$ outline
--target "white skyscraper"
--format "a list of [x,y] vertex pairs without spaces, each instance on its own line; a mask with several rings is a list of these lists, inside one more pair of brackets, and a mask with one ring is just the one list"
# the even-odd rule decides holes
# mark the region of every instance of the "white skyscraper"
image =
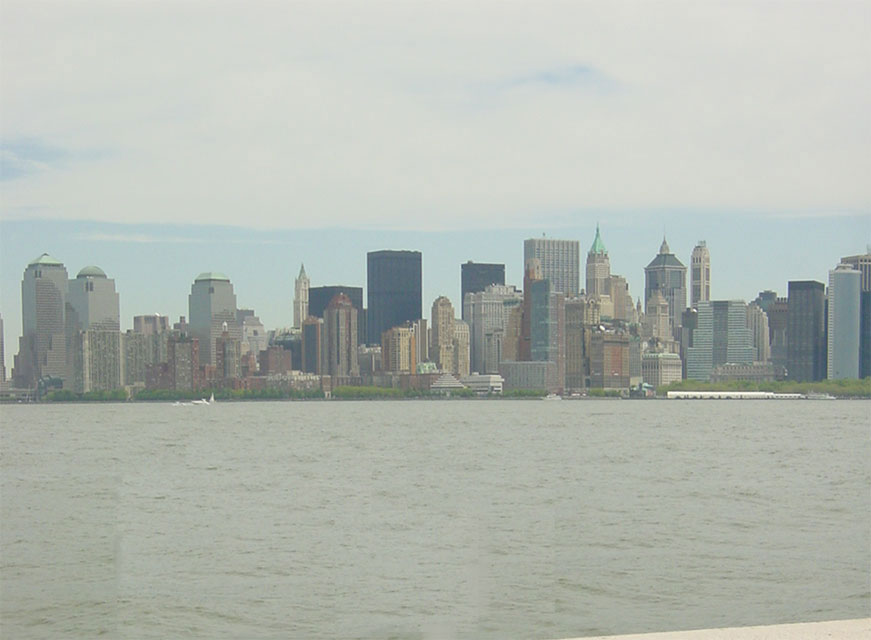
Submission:
[[859,378],[860,328],[860,295],[861,273],[848,264],[842,263],[829,272],[828,303],[828,328],[827,377],[830,379]]
[[580,290],[579,284],[580,280],[579,245],[578,241],[543,238],[532,238],[524,241],[524,266],[528,265],[531,259],[537,259],[540,263],[543,278],[549,280],[551,284],[551,290],[569,296],[576,296]]
[[310,281],[305,272],[304,265],[301,265],[300,271],[295,283],[295,293],[293,307],[293,327],[297,329],[301,329],[303,321],[309,316],[309,295]]
[[695,246],[691,255],[691,306],[696,307],[699,301],[710,301],[710,254],[705,241],[699,241],[697,245]]

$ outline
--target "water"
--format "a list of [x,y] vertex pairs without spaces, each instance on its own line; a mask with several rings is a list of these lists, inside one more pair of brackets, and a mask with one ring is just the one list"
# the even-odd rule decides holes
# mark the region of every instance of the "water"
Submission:
[[576,401],[418,401],[241,403],[199,407],[136,405],[2,406],[2,589],[0,635],[6,637],[384,638],[544,638],[847,618],[871,615],[871,403],[864,401]]

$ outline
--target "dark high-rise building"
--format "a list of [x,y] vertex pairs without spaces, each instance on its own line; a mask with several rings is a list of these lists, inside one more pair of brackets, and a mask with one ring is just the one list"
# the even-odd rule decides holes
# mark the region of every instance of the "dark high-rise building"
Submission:
[[686,283],[686,268],[670,250],[664,237],[658,254],[645,269],[645,308],[654,291],[659,290],[668,302],[671,322],[671,331],[676,340],[680,338],[679,328],[682,314],[686,307],[687,292]]
[[327,307],[336,295],[343,294],[348,297],[352,305],[357,311],[358,315],[363,312],[363,288],[359,287],[340,285],[329,285],[331,286],[309,287],[308,294],[308,315],[320,318],[324,318],[324,313]]
[[817,381],[826,378],[825,294],[825,286],[819,281],[789,281],[788,286],[788,307],[786,341],[787,345],[787,375],[790,380],[799,381]]
[[326,356],[324,342],[324,321],[320,318],[310,316],[303,321],[301,330],[302,338],[300,371],[322,375],[325,371],[325,360]]
[[466,294],[483,292],[488,285],[505,285],[505,265],[492,263],[475,263],[470,260],[461,265],[461,299],[460,306],[462,310],[461,315],[462,319],[467,321],[465,305]]
[[381,334],[390,328],[420,319],[422,315],[422,254],[418,251],[400,251],[384,250],[367,253],[367,262],[368,344],[381,344]]

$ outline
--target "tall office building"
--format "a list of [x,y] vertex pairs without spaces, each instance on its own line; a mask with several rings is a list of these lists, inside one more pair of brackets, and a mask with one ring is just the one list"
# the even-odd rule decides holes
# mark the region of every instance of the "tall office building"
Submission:
[[453,326],[454,330],[453,341],[453,368],[451,372],[456,376],[462,377],[470,375],[470,327],[468,323],[462,320],[455,320]]
[[309,315],[309,297],[310,281],[304,269],[304,264],[302,263],[298,276],[295,281],[295,287],[293,309],[293,327],[297,329],[301,328],[303,323]]
[[444,296],[440,296],[433,302],[431,314],[431,339],[430,350],[436,365],[441,371],[451,373],[454,369],[454,309],[449,299]]
[[552,291],[561,293],[566,296],[576,296],[580,291],[579,242],[571,240],[561,240],[545,238],[532,238],[524,240],[524,266],[528,265],[531,259],[535,259],[540,262],[542,277],[549,280]]
[[705,241],[699,241],[697,245],[695,246],[691,255],[691,306],[696,307],[699,302],[710,300],[710,254]]
[[827,379],[858,378],[860,373],[860,309],[861,273],[848,264],[842,263],[829,272],[827,340]]
[[365,344],[367,340],[365,317],[365,309],[363,305],[363,287],[340,285],[327,285],[329,286],[309,287],[308,292],[308,315],[323,318],[327,307],[336,295],[343,294],[349,298],[353,307],[357,310],[358,344]]
[[787,360],[786,365],[788,379],[795,381],[817,381],[826,378],[826,364],[825,319],[824,315],[825,297],[823,283],[815,281],[789,281],[788,286],[788,303],[786,341]]
[[861,378],[871,377],[871,248],[865,254],[843,257],[840,262],[850,265],[861,273],[860,290],[860,345],[859,349],[860,373]]
[[764,363],[770,361],[770,334],[769,329],[768,316],[755,301],[747,305],[747,326],[751,333],[754,346],[756,352],[755,357],[755,361]]
[[231,282],[225,274],[214,272],[205,272],[196,277],[189,296],[189,329],[192,336],[198,338],[198,360],[200,364],[216,365],[215,342],[222,334],[225,322],[230,337],[241,341],[241,329],[236,320],[237,311],[236,299]]
[[416,345],[418,339],[426,339],[418,335],[411,323],[393,327],[382,333],[381,351],[382,367],[385,372],[398,373],[415,373],[417,364],[416,355],[418,350]]
[[95,329],[120,331],[120,316],[119,295],[115,289],[115,283],[113,279],[109,279],[103,270],[95,266],[88,266],[79,271],[75,280],[71,280],[68,284],[68,299],[73,315],[72,321],[78,330]]
[[681,315],[686,307],[686,268],[670,250],[667,242],[664,238],[658,253],[645,269],[645,308],[654,291],[659,290],[668,302],[672,334],[677,340],[680,336],[680,327]]
[[332,300],[325,311],[324,326],[326,336],[327,360],[327,372],[332,378],[334,386],[349,383],[351,378],[357,378],[360,374],[358,361],[357,338],[357,311],[347,296],[343,294],[337,294]]
[[44,253],[30,262],[25,270],[22,282],[22,335],[19,342],[19,353],[14,357],[13,378],[15,386],[22,388],[32,388],[39,378],[49,376],[64,379],[67,375],[66,338],[65,331],[65,308],[68,289],[68,273],[61,262]]
[[688,379],[709,381],[713,367],[726,363],[741,364],[749,364],[753,362],[756,354],[751,333],[747,326],[747,314],[745,302],[738,300],[728,301],[700,301],[697,306],[697,325],[693,332],[693,346],[687,349],[686,375]]
[[548,361],[556,364],[557,388],[560,393],[564,390],[566,365],[565,340],[565,296],[562,292],[552,290],[549,279],[532,280],[529,287],[524,292],[524,297],[529,296],[531,300],[529,307],[531,315],[529,324],[530,334],[530,361]]
[[467,294],[482,292],[490,285],[505,285],[505,265],[493,263],[475,263],[470,260],[461,265],[461,318],[467,321],[465,303]]
[[393,327],[422,318],[422,254],[418,251],[400,251],[384,250],[367,253],[367,262],[368,344],[381,344],[381,336],[383,332]]
[[775,297],[773,301],[768,301],[765,310],[768,317],[770,354],[771,363],[776,367],[787,367],[787,346],[788,308],[788,299],[784,297]]
[[484,374],[498,374],[499,363],[502,359],[503,351],[504,332],[511,309],[522,303],[522,295],[514,286],[498,285],[490,285],[482,291],[468,294],[464,300],[464,316],[470,327],[470,367],[472,371]]
[[66,309],[68,376],[72,384],[67,386],[80,393],[118,389],[121,384],[121,348],[119,296],[115,289],[114,280],[108,278],[103,270],[94,265],[81,269],[75,280],[70,280],[68,284],[68,301]]
[[610,276],[611,278],[609,255],[601,238],[599,226],[597,223],[595,239],[587,255],[586,266],[586,288],[585,293],[588,298],[611,294],[610,287]]
[[301,371],[319,375],[325,374],[326,370],[324,366],[326,359],[326,351],[324,343],[324,319],[310,316],[302,322],[301,357]]

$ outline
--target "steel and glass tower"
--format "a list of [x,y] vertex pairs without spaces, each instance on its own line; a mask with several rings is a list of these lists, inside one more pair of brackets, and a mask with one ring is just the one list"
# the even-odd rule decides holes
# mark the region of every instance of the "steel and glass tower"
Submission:
[[414,322],[422,317],[422,254],[418,251],[403,251],[383,250],[367,253],[367,264],[368,343],[374,345],[381,344],[381,336],[384,331],[408,322]]

